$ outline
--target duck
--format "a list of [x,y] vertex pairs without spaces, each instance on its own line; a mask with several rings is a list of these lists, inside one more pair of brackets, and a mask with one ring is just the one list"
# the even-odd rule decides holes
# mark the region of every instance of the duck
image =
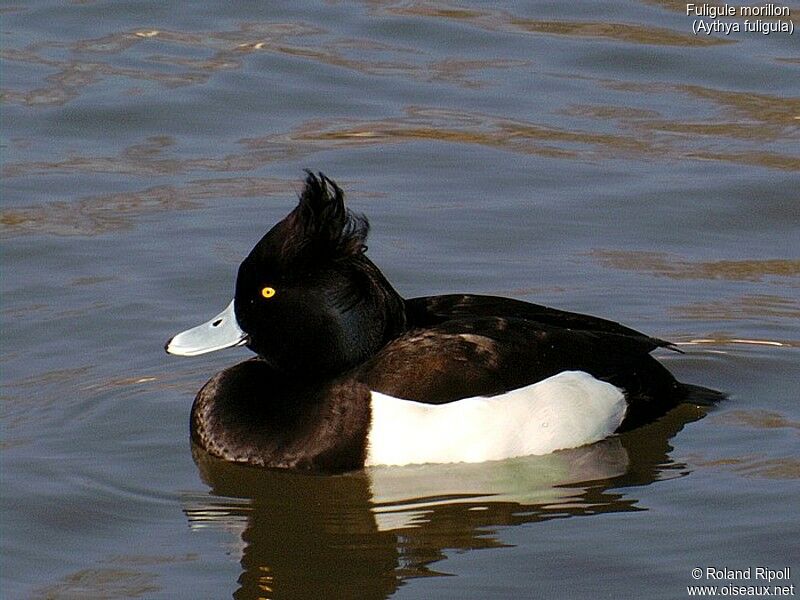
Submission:
[[658,349],[681,352],[675,345],[606,319],[497,296],[470,294],[449,294],[404,299],[366,254],[369,221],[346,207],[343,190],[325,174],[308,171],[297,206],[282,220],[270,228],[239,265],[233,299],[223,311],[205,323],[171,337],[164,346],[167,354],[192,356],[243,345],[256,355],[217,373],[197,393],[190,414],[190,435],[193,449],[228,462],[266,468],[335,473],[382,465],[400,466],[430,463],[475,463],[537,455],[588,445],[652,422],[683,402],[709,406],[726,396],[716,390],[679,382],[651,353]]

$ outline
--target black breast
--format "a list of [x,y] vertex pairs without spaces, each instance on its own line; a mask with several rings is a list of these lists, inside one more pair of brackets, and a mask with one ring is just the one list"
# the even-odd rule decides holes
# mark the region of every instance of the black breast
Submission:
[[326,382],[309,382],[287,377],[276,371],[265,361],[256,358],[240,363],[217,374],[200,390],[193,405],[191,417],[191,434],[193,442],[212,455],[228,461],[246,463],[254,466],[327,471],[343,471],[362,468],[366,454],[366,442],[370,417],[370,393],[366,386],[349,379]]

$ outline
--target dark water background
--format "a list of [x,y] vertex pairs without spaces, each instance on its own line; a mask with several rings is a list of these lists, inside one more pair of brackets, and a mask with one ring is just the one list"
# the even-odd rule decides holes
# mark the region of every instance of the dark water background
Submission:
[[[30,1],[2,3],[1,128],[2,493],[2,598],[640,598],[684,598],[693,568],[794,568],[791,583],[800,584],[798,497],[800,461],[800,33],[694,35],[683,4],[669,0],[501,3],[372,0],[358,3]],[[293,208],[304,166],[325,171],[347,189],[351,206],[372,219],[370,255],[404,296],[463,291],[499,294],[604,316],[683,344],[687,354],[661,357],[681,379],[727,390],[732,399],[709,413],[685,406],[653,426],[594,446],[549,456],[485,464],[378,469],[335,478],[269,473],[192,460],[187,423],[193,394],[214,372],[249,355],[239,349],[191,360],[164,355],[164,339],[217,313],[231,298],[237,264],[266,228]]]

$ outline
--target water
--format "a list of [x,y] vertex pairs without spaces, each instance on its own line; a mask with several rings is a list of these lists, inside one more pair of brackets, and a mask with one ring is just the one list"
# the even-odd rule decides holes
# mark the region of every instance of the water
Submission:
[[[684,4],[669,2],[538,3],[328,2],[303,4],[106,2],[6,2],[2,8],[2,359],[2,598],[621,598],[682,598],[693,583],[759,585],[764,581],[693,580],[691,568],[793,568],[791,584],[798,584],[800,377],[800,47],[796,33],[694,35]],[[249,355],[242,349],[190,360],[164,355],[166,337],[213,316],[230,301],[237,264],[265,229],[292,209],[304,166],[324,171],[346,188],[351,206],[371,217],[370,255],[404,296],[463,291],[499,294],[604,316],[685,345],[686,354],[661,356],[680,379],[727,390],[732,399],[710,412],[685,406],[648,428],[572,452],[484,465],[425,466],[322,477],[252,471],[192,457],[186,424],[193,394],[213,373]],[[789,5],[796,26],[800,5]]]

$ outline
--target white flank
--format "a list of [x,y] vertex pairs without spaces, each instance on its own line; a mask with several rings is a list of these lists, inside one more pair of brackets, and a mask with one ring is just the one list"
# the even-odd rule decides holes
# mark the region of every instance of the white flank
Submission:
[[579,371],[566,371],[540,382],[493,397],[472,397],[441,405],[433,405],[395,398],[378,392],[372,391],[372,421],[368,439],[367,466],[465,462],[472,463],[531,455],[544,455],[560,449],[573,448],[596,442],[612,434],[622,422],[627,407],[621,389]]

